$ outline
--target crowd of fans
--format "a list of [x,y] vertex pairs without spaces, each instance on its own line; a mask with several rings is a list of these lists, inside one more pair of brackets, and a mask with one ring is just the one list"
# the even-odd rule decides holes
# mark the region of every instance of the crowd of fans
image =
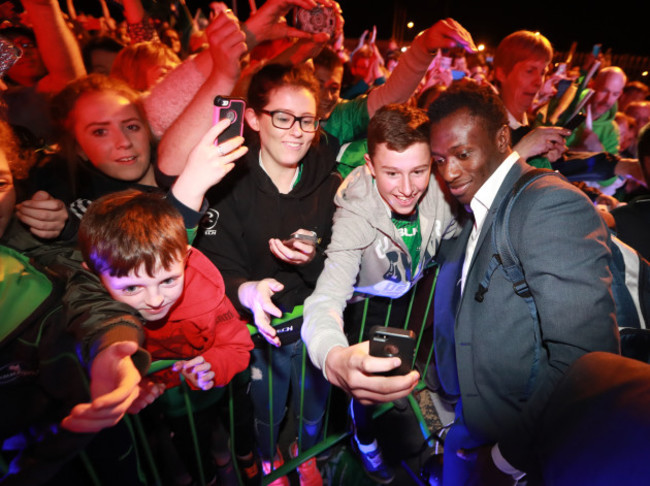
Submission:
[[[293,458],[320,442],[331,383],[351,395],[350,407],[336,412],[353,418],[353,447],[368,476],[383,484],[395,479],[372,429],[373,404],[403,397],[419,382],[415,369],[383,388],[374,373],[388,370],[369,359],[367,347],[347,346],[358,333],[359,301],[373,296],[399,299],[434,266],[439,242],[459,237],[462,207],[449,203],[449,192],[468,207],[436,155],[432,170],[427,111],[444,93],[479,87],[502,101],[513,151],[531,166],[556,170],[593,203],[607,230],[645,258],[650,258],[650,113],[649,88],[596,52],[579,65],[555,57],[551,41],[538,32],[515,31],[488,53],[478,50],[469,32],[453,19],[438,20],[401,51],[393,40],[380,49],[377,28],[367,29],[351,50],[344,37],[344,13],[334,0],[267,0],[246,19],[238,19],[224,3],[212,2],[210,11],[191,14],[184,1],[170,3],[169,12],[147,11],[140,0],[122,0],[123,20],[115,21],[102,0],[104,16],[96,18],[75,10],[70,0],[63,12],[57,0],[0,1],[0,287],[1,453],[8,465],[0,484],[88,484],[77,458],[81,450],[88,454],[103,484],[148,484],[138,465],[125,415],[138,414],[160,463],[164,484],[256,484],[286,461],[278,444],[287,409],[296,413],[297,438],[288,451]],[[310,32],[292,24],[292,9],[318,7],[331,13],[332,32]],[[316,456],[297,467],[301,485],[323,485]],[[414,180],[406,191],[396,181],[400,174],[395,153],[407,153]],[[189,434],[181,379],[189,385],[198,438]],[[244,103],[244,110],[217,118],[216,96]],[[395,247],[374,248],[379,232],[388,234]],[[151,363],[167,361],[169,366],[148,374]],[[202,456],[198,466],[192,451],[195,438]],[[235,404],[235,415],[225,413],[228,398]],[[384,324],[383,316],[370,316],[371,323]],[[242,129],[222,140],[232,125]],[[290,484],[285,475],[270,484]]]

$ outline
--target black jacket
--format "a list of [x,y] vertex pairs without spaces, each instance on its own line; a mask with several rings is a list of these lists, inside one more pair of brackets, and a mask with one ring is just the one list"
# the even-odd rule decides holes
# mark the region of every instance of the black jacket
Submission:
[[[208,193],[210,207],[202,223],[195,245],[208,256],[221,272],[225,281],[227,295],[240,311],[249,312],[241,306],[237,294],[238,288],[243,282],[274,278],[285,285],[284,290],[274,295],[273,302],[284,311],[290,311],[294,306],[302,304],[304,300],[313,290],[324,263],[324,250],[329,242],[334,210],[333,197],[341,181],[340,175],[335,172],[335,160],[339,147],[338,141],[333,137],[323,134],[320,143],[310,149],[302,161],[303,167],[300,179],[289,194],[281,194],[268,176],[259,165],[259,142],[253,143],[245,157],[236,163],[236,168],[219,184]],[[309,264],[298,266],[287,264],[277,259],[269,250],[269,238],[284,239],[300,228],[316,231],[319,239],[319,250],[316,256]]]

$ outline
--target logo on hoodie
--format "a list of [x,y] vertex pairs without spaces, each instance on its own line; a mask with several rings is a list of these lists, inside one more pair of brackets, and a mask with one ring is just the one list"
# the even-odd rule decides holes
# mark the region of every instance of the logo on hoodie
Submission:
[[215,228],[217,224],[219,217],[219,213],[217,210],[210,208],[206,212],[200,222],[200,225],[203,229],[206,236],[216,235],[217,231]]
[[10,383],[18,382],[33,378],[38,375],[38,371],[35,369],[30,369],[30,366],[25,363],[17,362],[9,363],[3,366],[0,366],[0,385],[6,385]]

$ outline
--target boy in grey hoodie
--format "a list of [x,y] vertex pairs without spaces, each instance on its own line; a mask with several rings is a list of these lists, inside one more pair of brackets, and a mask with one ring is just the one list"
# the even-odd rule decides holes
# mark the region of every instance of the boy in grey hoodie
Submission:
[[353,418],[356,424],[353,445],[360,453],[366,472],[378,482],[387,483],[393,479],[393,473],[384,465],[376,441],[368,434],[360,432],[359,415],[365,405],[395,400],[408,394],[419,381],[417,370],[403,376],[386,377],[377,374],[400,366],[399,358],[376,358],[368,355],[368,341],[350,347],[343,330],[343,311],[354,295],[398,298],[410,290],[433,260],[441,239],[456,236],[459,229],[451,204],[432,173],[429,140],[430,125],[426,114],[421,110],[405,105],[387,105],[375,114],[368,127],[368,152],[365,156],[366,165],[355,169],[345,180],[335,196],[336,211],[334,217],[332,238],[326,252],[327,258],[315,290],[305,302],[302,336],[312,361],[332,384],[340,387],[353,396]]

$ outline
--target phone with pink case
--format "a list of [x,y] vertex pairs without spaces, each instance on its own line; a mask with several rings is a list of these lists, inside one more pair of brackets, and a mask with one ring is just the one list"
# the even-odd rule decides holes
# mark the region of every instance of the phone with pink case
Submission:
[[213,123],[215,124],[224,118],[230,120],[230,125],[216,139],[215,146],[237,136],[243,136],[244,120],[244,112],[246,105],[245,101],[240,98],[217,96],[214,100],[214,108]]

